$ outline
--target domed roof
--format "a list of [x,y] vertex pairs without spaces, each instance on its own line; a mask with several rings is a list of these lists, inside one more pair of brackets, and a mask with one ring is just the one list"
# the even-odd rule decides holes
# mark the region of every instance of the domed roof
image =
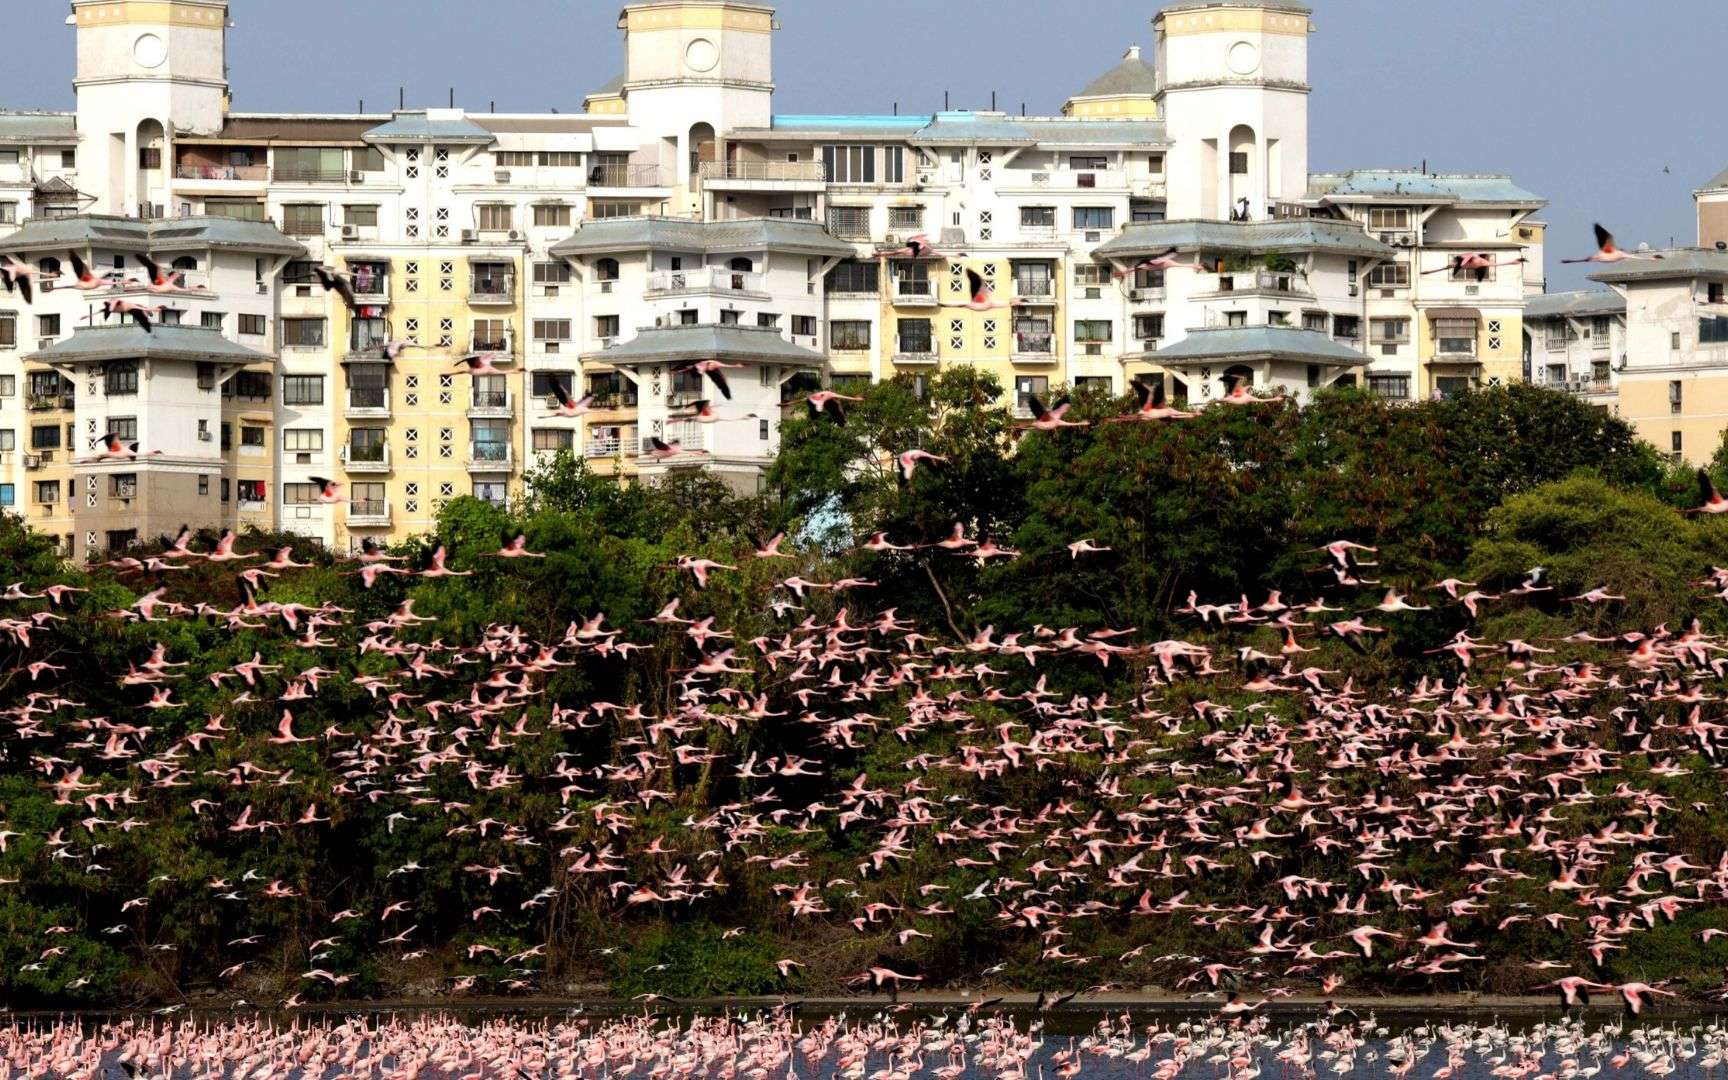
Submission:
[[1152,96],[1156,91],[1155,71],[1152,64],[1143,59],[1140,45],[1131,46],[1120,63],[1097,78],[1075,97],[1082,98],[1139,95]]

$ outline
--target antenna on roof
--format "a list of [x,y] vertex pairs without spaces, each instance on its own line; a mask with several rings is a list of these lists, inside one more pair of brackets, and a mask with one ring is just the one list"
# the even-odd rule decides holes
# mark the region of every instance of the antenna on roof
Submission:
[[949,91],[945,90],[944,93],[944,111],[950,111],[950,98]]
[[1020,106],[1020,115],[1024,118],[1027,114],[1027,104],[1023,101]]
[[405,109],[405,87],[399,85],[399,110]]
[[898,116],[899,114],[898,102],[896,100],[893,104],[893,115]]
[[454,89],[452,86],[449,90],[449,107],[454,109]]
[[358,111],[361,115],[365,113],[365,100],[361,98],[358,103]]
[[1422,162],[1421,172],[1426,175],[1428,172],[1428,164],[1425,158]]
[[489,111],[496,114],[496,104],[495,100],[491,100],[489,104]]
[[997,110],[997,91],[992,90],[991,95],[991,111],[993,112]]

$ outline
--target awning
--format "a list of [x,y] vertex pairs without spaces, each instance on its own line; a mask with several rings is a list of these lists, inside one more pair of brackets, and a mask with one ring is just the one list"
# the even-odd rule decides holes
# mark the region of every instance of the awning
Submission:
[[1451,318],[1481,321],[1481,315],[1478,309],[1463,307],[1426,308],[1423,314],[1432,319]]

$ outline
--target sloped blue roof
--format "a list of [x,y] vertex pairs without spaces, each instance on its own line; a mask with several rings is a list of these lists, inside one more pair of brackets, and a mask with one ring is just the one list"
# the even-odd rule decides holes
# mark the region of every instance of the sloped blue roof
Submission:
[[1446,202],[1546,205],[1546,200],[1518,186],[1509,176],[1496,174],[1434,174],[1411,170],[1357,170],[1338,175],[1314,176],[1310,185],[1316,192],[1334,200],[1358,198],[1405,198],[1415,201],[1428,200]]
[[390,121],[366,131],[362,136],[366,141],[376,143],[421,143],[436,142],[453,143],[470,142],[490,145],[495,139],[492,133],[466,117],[450,116],[434,116],[429,110],[396,112]]
[[0,112],[0,143],[76,141],[77,137],[74,114],[68,113],[27,112]]
[[[1633,258],[1607,266],[1588,275],[1589,280],[1606,283],[1622,283],[1640,280],[1651,280],[1710,277],[1719,278],[1728,277],[1728,252],[1707,248],[1659,249],[1648,254],[1660,254],[1661,259]],[[1641,250],[1637,254],[1647,254]]]
[[680,252],[788,251],[821,256],[848,257],[856,253],[852,245],[834,238],[821,223],[788,219],[762,218],[721,221],[703,221],[650,217],[633,217],[584,221],[570,236],[552,247],[551,254],[562,256],[637,250],[668,250]]
[[673,362],[703,359],[754,360],[787,365],[818,367],[825,361],[822,354],[786,340],[777,328],[734,325],[703,324],[699,325],[648,328],[640,330],[635,337],[596,355],[610,364]]
[[1626,310],[1626,300],[1621,294],[1607,289],[1587,289],[1530,296],[1527,300],[1524,314],[1526,320],[1562,317],[1586,317],[1594,315],[1623,314]]
[[18,253],[90,248],[100,250],[141,253],[217,249],[298,256],[306,253],[305,246],[281,233],[274,224],[221,217],[188,217],[143,219],[101,215],[82,215],[63,218],[32,218],[5,238],[6,251]]
[[[833,115],[790,115],[773,117],[771,133],[786,135],[835,135],[934,144],[1028,145],[1042,142],[1163,144],[1166,140],[1164,123],[1158,120],[1080,119],[1061,117],[1014,117],[1003,114],[950,111],[929,116]],[[749,132],[737,132],[734,137],[748,137]]]
[[272,358],[225,338],[219,330],[193,326],[157,325],[149,332],[129,321],[121,325],[76,327],[70,337],[61,340],[27,358],[48,363],[98,362],[110,360],[163,358],[248,364],[269,362]]
[[1187,336],[1150,354],[1149,359],[1156,363],[1174,363],[1223,358],[1242,358],[1260,356],[1288,357],[1330,364],[1367,365],[1367,356],[1334,340],[1323,332],[1292,327],[1252,326],[1194,329]]

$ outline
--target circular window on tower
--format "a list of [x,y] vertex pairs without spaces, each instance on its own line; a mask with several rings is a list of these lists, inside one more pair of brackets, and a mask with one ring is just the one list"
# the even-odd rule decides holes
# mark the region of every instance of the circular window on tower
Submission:
[[134,59],[139,66],[150,69],[160,67],[167,58],[167,47],[163,39],[154,34],[146,33],[137,38],[133,46]]
[[1250,75],[1257,71],[1260,63],[1259,52],[1256,46],[1248,41],[1238,41],[1228,49],[1228,66],[1233,73],[1244,76]]
[[719,59],[719,51],[712,41],[702,38],[697,38],[689,43],[686,50],[686,64],[694,72],[708,72],[715,68]]

